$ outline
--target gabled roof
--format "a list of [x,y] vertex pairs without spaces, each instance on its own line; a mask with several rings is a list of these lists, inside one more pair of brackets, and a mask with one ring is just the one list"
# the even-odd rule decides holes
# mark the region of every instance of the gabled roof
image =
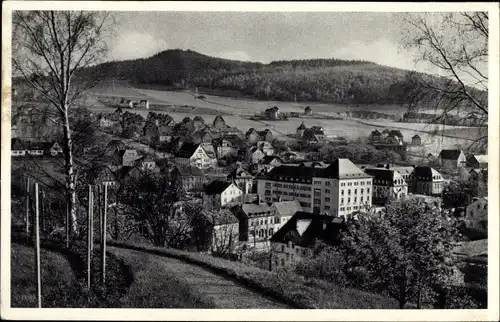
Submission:
[[318,177],[340,179],[348,179],[367,178],[372,177],[364,172],[348,159],[342,158],[334,161],[327,167],[319,173]]
[[204,122],[204,119],[200,116],[198,115],[194,117],[193,120],[193,121],[197,121]]
[[421,137],[417,134],[413,136],[412,139],[420,138]]
[[312,110],[310,106],[307,106],[305,109],[305,111],[311,111]]
[[276,160],[281,163],[284,163],[282,159],[278,156],[271,155],[267,155],[260,159],[259,162],[261,164],[265,164],[263,165],[269,164],[275,160]]
[[475,160],[476,159],[478,163],[483,164],[487,164],[488,162],[488,155],[474,155]]
[[[434,181],[433,177],[436,176],[440,176],[442,179],[442,177],[440,173],[434,169],[428,166],[418,166],[416,167],[415,167],[411,175],[421,181]],[[418,179],[418,178],[422,178],[423,179]]]
[[235,169],[228,174],[227,178],[232,179],[236,179],[248,177],[248,178],[252,178],[253,176],[246,170],[240,167],[239,167]]
[[301,166],[285,165],[275,167],[266,174],[260,178],[267,179],[283,181],[295,181],[304,180],[311,181],[313,177],[318,175],[323,169],[319,168]]
[[340,236],[340,232],[345,226],[344,222],[339,222],[334,216],[321,215],[303,212],[298,212],[289,219],[270,239],[271,242],[283,243],[286,244],[290,241],[294,244],[304,247],[314,246],[318,239],[330,244],[336,244],[338,241]]
[[211,195],[220,194],[226,190],[232,183],[232,182],[223,181],[219,180],[217,180],[210,182],[205,188],[205,192],[207,195]]
[[374,179],[383,180],[388,181],[388,186],[393,186],[394,184],[395,177],[399,175],[396,170],[392,169],[380,168],[367,168],[363,171],[368,174],[374,177]]
[[273,134],[271,133],[273,132],[268,129],[264,129],[266,130],[258,131],[258,133],[260,137],[264,137],[269,133]]
[[244,217],[247,217],[254,214],[258,214],[267,213],[271,211],[271,209],[267,203],[258,203],[260,204],[252,203],[242,204],[241,207],[242,213]]
[[221,115],[217,115],[214,120],[213,123],[214,126],[216,124],[214,123],[220,122],[224,122],[225,124],[225,121]]
[[441,159],[448,160],[458,160],[459,157],[462,152],[460,149],[444,149],[440,152],[439,156]]
[[23,141],[20,139],[16,138],[12,138],[11,141],[11,150],[26,150],[27,148],[27,144]]
[[371,134],[372,135],[381,135],[381,132],[380,132],[376,129],[372,131]]
[[175,157],[184,158],[191,158],[198,148],[199,146],[200,148],[200,144],[190,143],[185,141],[175,155]]
[[153,158],[151,155],[147,155],[143,156],[136,161],[145,162],[155,162],[154,156]]
[[401,174],[404,175],[408,175],[412,173],[414,169],[414,167],[410,166],[394,166],[393,169],[397,171]]
[[401,140],[403,137],[403,136],[401,132],[402,131],[396,130],[391,130],[389,133],[389,135],[394,136],[396,136],[400,138]]
[[304,123],[303,121],[301,124],[297,129],[299,130],[303,130],[307,129],[307,128]]
[[160,125],[158,128],[158,135],[162,136],[171,135],[173,134],[174,130],[175,129],[171,126],[165,125]]
[[277,214],[281,216],[286,215],[292,215],[300,211],[302,211],[302,207],[300,206],[300,202],[296,200],[292,200],[290,201],[285,201],[275,202],[271,205],[276,209]]
[[258,133],[255,128],[251,128],[246,132],[246,136],[248,136],[253,133],[259,134]]
[[219,209],[221,210],[213,211],[204,210],[203,209],[202,214],[211,224],[216,225],[222,225],[237,224],[239,221],[233,213],[228,209]]

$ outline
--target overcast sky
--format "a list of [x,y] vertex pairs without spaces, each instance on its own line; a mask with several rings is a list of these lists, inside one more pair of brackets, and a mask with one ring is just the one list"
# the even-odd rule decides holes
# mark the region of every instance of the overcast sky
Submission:
[[116,35],[112,42],[109,59],[117,60],[148,57],[166,49],[190,49],[208,55],[232,59],[265,62],[280,60],[318,58],[363,59],[385,65],[408,69],[415,69],[411,54],[401,49],[398,44],[401,22],[400,15],[391,13],[289,12],[120,12],[115,14],[117,21]]

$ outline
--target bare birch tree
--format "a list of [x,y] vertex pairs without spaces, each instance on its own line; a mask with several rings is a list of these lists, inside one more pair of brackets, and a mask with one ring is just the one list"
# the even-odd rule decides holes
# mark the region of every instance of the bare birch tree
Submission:
[[[411,13],[404,16],[405,27],[402,32],[403,46],[415,54],[415,63],[430,67],[429,72],[440,78],[412,74],[410,80],[414,86],[411,106],[423,105],[428,108],[433,107],[437,110],[437,117],[443,124],[452,115],[457,115],[463,119],[474,120],[475,125],[482,127],[487,127],[488,111],[488,41],[489,37],[488,20],[488,12],[458,12],[456,13]],[[487,144],[487,133],[479,132],[476,142],[483,144]]]
[[13,16],[13,31],[12,44],[13,51],[12,60],[14,77],[19,77],[33,89],[43,101],[49,102],[51,108],[55,113],[63,132],[63,143],[65,183],[66,195],[71,223],[70,227],[73,234],[77,229],[76,196],[76,174],[74,168],[73,144],[69,113],[83,93],[96,84],[96,79],[82,72],[84,68],[97,64],[104,58],[108,49],[106,41],[111,34],[111,27],[114,21],[111,15],[106,12],[74,11],[14,11]]

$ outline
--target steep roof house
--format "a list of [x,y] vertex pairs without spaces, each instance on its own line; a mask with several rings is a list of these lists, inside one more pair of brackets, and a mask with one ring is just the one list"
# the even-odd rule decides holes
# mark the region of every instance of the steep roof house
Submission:
[[302,137],[304,133],[304,132],[307,128],[304,123],[303,121],[297,129],[296,132],[298,136]]
[[205,186],[205,193],[203,197],[204,201],[205,202],[210,205],[217,209],[218,208],[225,207],[232,204],[241,202],[242,191],[234,182],[230,182],[218,180],[214,180]]
[[465,167],[466,165],[466,157],[462,150],[458,149],[442,149],[439,155],[439,159],[442,167],[447,168],[453,169],[459,167]]

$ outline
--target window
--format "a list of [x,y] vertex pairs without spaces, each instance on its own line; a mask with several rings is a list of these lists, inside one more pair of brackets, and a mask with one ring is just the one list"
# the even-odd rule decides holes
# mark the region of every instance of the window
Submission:
[[344,198],[341,198],[341,204],[344,204]]
[[348,196],[347,203],[348,204],[350,204],[351,200],[350,196],[349,198]]
[[265,219],[264,222],[264,224],[268,225],[267,224],[267,219]]
[[325,202],[330,202],[330,198],[325,198]]
[[364,188],[361,188],[360,191],[362,195],[364,192]]
[[285,262],[284,264],[284,260],[285,259],[281,258],[281,266],[284,266]]
[[285,252],[285,247],[283,244],[281,247],[281,252]]
[[360,197],[360,201],[362,204],[363,200],[363,196]]
[[326,186],[330,186],[331,184],[331,182],[330,181],[326,181],[325,184]]
[[358,202],[357,201],[357,197],[354,197],[354,203]]
[[329,189],[325,189],[325,193],[329,194],[330,192],[330,190]]
[[357,189],[354,189],[354,194],[357,194]]
[[327,205],[326,207],[325,205],[325,210],[329,210],[330,208],[331,207]]
[[265,195],[269,196],[271,194],[270,190],[265,190]]
[[272,236],[273,234],[273,228],[270,228],[269,231],[269,236]]
[[351,195],[351,189],[348,189],[348,195]]
[[367,188],[367,194],[371,193],[370,192],[370,188]]
[[299,255],[300,250],[298,247],[296,250],[297,255],[298,253]]
[[344,190],[342,188],[341,193],[342,197],[344,194]]

